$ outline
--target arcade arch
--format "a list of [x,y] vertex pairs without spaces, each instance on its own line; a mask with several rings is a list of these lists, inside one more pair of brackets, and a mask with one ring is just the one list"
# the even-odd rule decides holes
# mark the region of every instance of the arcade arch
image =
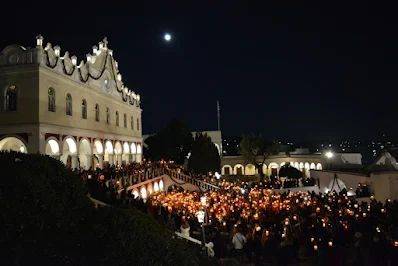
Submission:
[[158,182],[154,182],[154,192],[158,192],[159,190],[159,186]]
[[234,166],[234,170],[233,174],[236,175],[244,175],[245,173],[244,174],[244,169],[243,165],[239,164],[237,164]]
[[322,164],[318,163],[316,166],[317,171],[318,170],[322,170]]
[[0,151],[15,151],[23,153],[27,153],[27,149],[26,146],[23,141],[16,137],[5,137],[7,138],[3,138],[0,142]]
[[45,154],[53,157],[61,155],[60,154],[60,149],[58,141],[55,139],[48,139],[46,143]]
[[164,185],[163,180],[160,180],[159,183],[159,190],[162,191],[164,190]]
[[347,188],[345,184],[341,179],[337,178],[336,179],[332,179],[327,188],[327,191],[324,192],[335,191],[338,193],[344,189],[348,189]]
[[269,164],[268,167],[268,176],[277,176],[279,171],[278,170],[279,167],[277,163],[273,162]]
[[245,175],[249,176],[250,175],[255,175],[256,173],[256,167],[252,164],[247,164],[245,167]]
[[141,145],[139,142],[137,145],[137,151],[136,160],[137,162],[141,162],[142,156],[142,150]]
[[126,164],[130,162],[130,148],[128,143],[124,141],[123,146],[122,163],[125,163]]
[[107,140],[105,143],[104,160],[104,161],[109,163],[111,165],[115,164],[113,162],[113,145],[111,141]]
[[229,165],[224,165],[222,169],[221,170],[221,174],[224,175],[229,175],[233,174],[232,167]]
[[64,139],[62,147],[62,154],[60,157],[60,159],[67,167],[72,168],[77,168],[77,157],[76,159],[77,153],[77,146],[75,141],[72,137],[68,137]]
[[114,151],[116,158],[113,159],[115,160],[114,164],[121,165],[122,163],[122,157],[123,149],[121,144],[118,140],[115,144],[115,148]]
[[142,199],[146,199],[147,197],[147,191],[145,187],[146,186],[142,186],[140,190],[140,195]]
[[89,170],[94,164],[92,157],[92,150],[90,142],[86,139],[85,138],[80,141],[79,150],[79,155],[80,167],[84,168],[85,170]]
[[136,160],[136,156],[137,150],[136,145],[133,141],[133,143],[131,143],[130,150],[132,157],[132,161],[135,162]]

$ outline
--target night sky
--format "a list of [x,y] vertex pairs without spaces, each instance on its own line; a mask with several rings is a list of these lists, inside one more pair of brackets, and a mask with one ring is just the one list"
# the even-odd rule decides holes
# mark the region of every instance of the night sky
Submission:
[[[380,138],[383,133],[390,139],[397,139],[398,134],[396,101],[398,84],[398,23],[396,19],[395,8],[386,6],[372,6],[363,1],[357,3],[332,6],[329,1],[294,1],[290,3],[280,1],[272,6],[257,5],[241,0],[239,5],[205,5],[191,6],[185,5],[164,1],[160,6],[151,1],[140,1],[151,3],[132,4],[115,8],[99,5],[91,8],[59,6],[56,11],[49,6],[43,5],[38,13],[32,11],[16,16],[14,11],[0,17],[2,36],[0,40],[1,49],[12,43],[28,46],[35,46],[35,36],[41,32],[47,42],[61,46],[61,54],[68,50],[71,55],[77,55],[79,61],[92,51],[92,47],[107,36],[125,83],[128,87],[141,95],[143,112],[143,133],[154,133],[173,118],[183,118],[193,131],[217,130],[217,116],[216,101],[220,100],[221,112],[221,128],[224,135],[239,135],[250,132],[261,133],[264,137],[292,141],[304,140],[369,139]],[[163,36],[167,31],[173,38],[169,44],[163,40]]]

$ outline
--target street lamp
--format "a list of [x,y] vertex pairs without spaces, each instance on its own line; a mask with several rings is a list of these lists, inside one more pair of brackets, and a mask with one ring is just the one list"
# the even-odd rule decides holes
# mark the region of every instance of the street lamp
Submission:
[[332,159],[334,155],[333,152],[329,151],[327,153],[326,151],[326,155],[325,153],[327,160],[327,167],[329,171],[331,167],[331,165],[330,160]]
[[198,221],[200,224],[202,228],[202,246],[203,254],[206,255],[205,240],[205,231],[204,227],[205,213],[203,210],[201,210],[196,213]]

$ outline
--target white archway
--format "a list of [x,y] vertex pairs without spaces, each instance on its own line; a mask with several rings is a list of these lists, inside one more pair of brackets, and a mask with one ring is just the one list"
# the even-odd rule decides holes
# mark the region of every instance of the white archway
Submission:
[[273,162],[271,162],[268,166],[268,176],[277,176],[279,172],[279,167],[277,163]]
[[146,199],[147,197],[147,191],[145,187],[146,186],[142,186],[140,190],[140,195],[142,199]]
[[160,180],[159,183],[159,190],[162,191],[164,190],[164,185],[163,180]]
[[126,142],[124,142],[123,145],[123,150],[122,161],[126,164],[130,162],[130,147],[128,143]]
[[310,169],[314,170],[316,168],[315,163],[311,163],[310,165]]
[[150,182],[147,186],[147,190],[148,196],[152,194],[153,192],[153,187],[151,183]]
[[137,198],[141,197],[140,196],[140,195],[137,189],[135,189],[132,191],[132,195],[133,195]]
[[158,182],[154,182],[154,192],[158,192],[159,190],[159,186]]
[[304,169],[304,163],[300,162],[299,167],[300,170]]
[[241,164],[236,164],[234,167],[234,169],[233,174],[236,175],[243,175],[245,174],[244,170],[245,170],[243,165]]
[[120,165],[118,166],[122,165],[122,159],[123,149],[122,145],[118,140],[115,144],[114,153],[115,154],[114,163],[116,165]]
[[27,153],[28,152],[26,146],[23,141],[16,137],[6,137],[0,141],[0,151],[15,151],[23,153]]
[[266,164],[264,163],[262,167],[262,170],[264,175],[268,175],[268,168]]
[[322,164],[320,163],[319,162],[316,166],[317,171],[318,170],[322,170]]
[[245,175],[249,176],[249,175],[251,176],[256,174],[256,167],[252,164],[247,164],[245,167]]
[[221,175],[229,175],[233,174],[232,167],[233,166],[228,165],[224,165],[221,170]]
[[60,152],[60,149],[58,141],[55,139],[48,139],[46,143],[45,154],[51,156],[59,156]]
[[115,143],[115,146],[114,153],[118,155],[121,154],[122,154],[123,151],[121,143],[118,141]]
[[142,150],[141,145],[139,142],[137,145],[137,151],[136,160],[137,162],[141,162],[142,158]]
[[309,172],[310,174],[309,169],[310,171],[310,166],[308,162],[307,161],[304,165],[303,173],[304,177],[309,177]]
[[85,170],[89,170],[93,163],[92,160],[92,150],[90,142],[86,139],[84,138],[80,141],[79,150],[79,155],[80,167],[84,168]]
[[133,143],[131,143],[130,148],[131,155],[132,157],[132,161],[135,162],[136,162],[136,156],[137,150],[136,145],[133,141]]
[[62,155],[60,158],[63,163],[68,167],[76,168],[77,166],[77,162],[72,162],[76,159],[72,159],[72,156],[77,156],[77,146],[75,141],[72,137],[68,137],[63,141],[63,145],[62,149],[63,149]]
[[114,153],[113,145],[111,141],[107,140],[105,143],[104,160],[104,161],[110,163],[108,164],[113,165],[113,151]]
[[[93,155],[94,163],[95,167],[102,168],[103,166],[103,155],[104,149],[102,144],[101,141],[97,140],[94,141],[93,149],[92,153],[94,156]],[[101,156],[101,160],[100,158]]]
[[295,162],[294,165],[295,168],[299,169],[299,163],[297,162]]

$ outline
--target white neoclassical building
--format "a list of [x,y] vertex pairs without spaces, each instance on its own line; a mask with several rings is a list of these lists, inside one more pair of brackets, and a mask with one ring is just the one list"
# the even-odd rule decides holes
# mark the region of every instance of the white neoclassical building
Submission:
[[111,164],[119,164],[135,161],[141,161],[142,151],[142,131],[140,100],[140,96],[127,88],[122,81],[122,76],[119,71],[117,62],[113,56],[113,51],[109,49],[106,38],[87,55],[85,61],[78,62],[76,56],[69,56],[68,51],[62,52],[59,46],[53,46],[49,43],[43,45],[43,38],[40,34],[36,39],[36,48],[27,48],[17,45],[11,45],[3,49],[0,55],[0,85],[1,91],[0,98],[1,102],[0,111],[0,150],[14,150],[27,153],[42,153],[58,158],[67,165],[73,168],[82,167],[86,169],[92,167],[103,167],[104,162]]

